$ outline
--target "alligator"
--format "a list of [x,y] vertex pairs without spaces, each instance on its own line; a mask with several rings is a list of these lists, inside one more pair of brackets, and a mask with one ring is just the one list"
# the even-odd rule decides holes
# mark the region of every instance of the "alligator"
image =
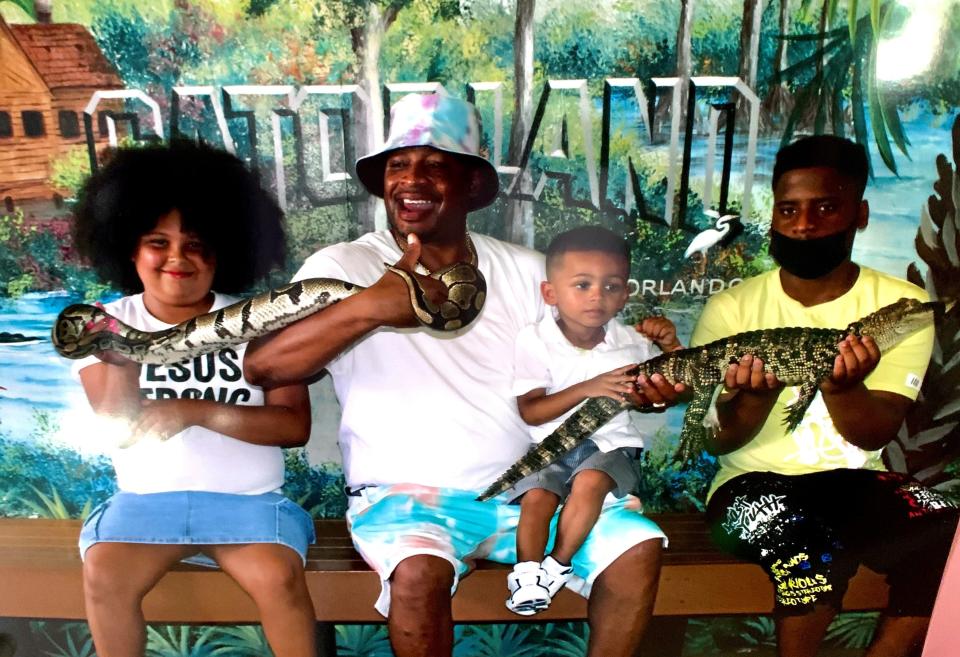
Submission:
[[40,342],[42,338],[34,336],[29,336],[19,333],[11,333],[4,331],[0,331],[0,346],[19,346],[33,344]]
[[[742,332],[701,346],[666,353],[639,364],[627,372],[632,376],[662,374],[671,384],[682,382],[693,391],[684,418],[675,459],[686,464],[701,453],[708,436],[704,421],[728,366],[748,353],[762,360],[784,385],[799,386],[799,396],[788,408],[784,422],[788,431],[793,431],[799,424],[816,394],[820,382],[831,374],[839,343],[849,335],[871,336],[882,353],[918,330],[933,323],[935,315],[944,311],[941,302],[924,302],[910,298],[903,298],[839,329],[787,327]],[[557,460],[619,413],[632,407],[630,401],[619,401],[606,397],[590,398],[551,434],[509,468],[479,496],[478,500],[487,500],[507,490],[524,477]]]

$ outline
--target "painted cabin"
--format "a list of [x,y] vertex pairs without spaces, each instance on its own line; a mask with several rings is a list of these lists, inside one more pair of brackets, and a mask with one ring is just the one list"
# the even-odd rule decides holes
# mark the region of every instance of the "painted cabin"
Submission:
[[[120,77],[104,55],[86,27],[68,23],[7,24],[0,15],[0,199],[10,197],[17,203],[37,199],[50,199],[56,191],[49,183],[51,159],[73,146],[85,143],[83,110],[94,91],[123,88]],[[93,130],[99,145],[106,145],[106,131],[102,116],[98,116]]]

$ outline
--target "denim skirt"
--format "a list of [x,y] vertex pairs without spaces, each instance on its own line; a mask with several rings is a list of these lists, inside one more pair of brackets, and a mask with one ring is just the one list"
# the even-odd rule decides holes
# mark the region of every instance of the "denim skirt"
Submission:
[[99,542],[195,545],[199,546],[232,544],[273,543],[285,545],[296,551],[305,563],[307,546],[315,540],[313,520],[307,512],[283,495],[273,492],[256,495],[248,495],[193,491],[178,491],[146,494],[119,492],[93,510],[83,523],[79,544],[82,559],[89,547]]

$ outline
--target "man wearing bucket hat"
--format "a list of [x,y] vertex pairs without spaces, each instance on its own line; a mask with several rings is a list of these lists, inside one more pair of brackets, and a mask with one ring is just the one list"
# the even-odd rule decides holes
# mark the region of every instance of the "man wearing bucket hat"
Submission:
[[[467,231],[467,214],[492,203],[499,189],[496,169],[479,153],[480,125],[476,108],[462,100],[439,94],[410,94],[392,106],[390,134],[383,149],[356,162],[357,177],[372,194],[383,198],[390,228],[325,248],[309,258],[294,278],[333,277],[366,286],[365,290],[250,346],[244,368],[248,379],[264,386],[316,377],[324,368],[330,373],[342,411],[339,438],[349,498],[347,517],[356,549],[381,576],[383,590],[375,607],[387,617],[392,646],[397,657],[451,655],[453,639],[450,597],[475,558],[515,563],[515,531],[520,507],[506,505],[501,498],[479,503],[474,497],[530,447],[511,389],[514,340],[521,329],[544,316],[539,283],[545,279],[543,256],[533,251]],[[566,585],[589,599],[590,656],[633,655],[651,614],[664,538],[662,532],[638,511],[639,501],[629,496],[605,507],[597,524],[573,560],[573,576]],[[473,262],[487,279],[487,300],[476,321],[452,334],[416,327],[407,288],[400,276],[385,271],[384,262],[421,275],[459,261]],[[638,383],[638,403],[673,402],[677,392],[661,378]]]

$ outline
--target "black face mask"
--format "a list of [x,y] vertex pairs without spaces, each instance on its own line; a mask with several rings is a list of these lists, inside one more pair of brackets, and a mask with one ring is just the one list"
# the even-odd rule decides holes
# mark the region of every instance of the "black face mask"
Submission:
[[818,278],[832,271],[849,258],[852,247],[851,234],[856,227],[819,238],[802,240],[789,237],[771,229],[769,253],[784,270],[800,278],[809,280]]

